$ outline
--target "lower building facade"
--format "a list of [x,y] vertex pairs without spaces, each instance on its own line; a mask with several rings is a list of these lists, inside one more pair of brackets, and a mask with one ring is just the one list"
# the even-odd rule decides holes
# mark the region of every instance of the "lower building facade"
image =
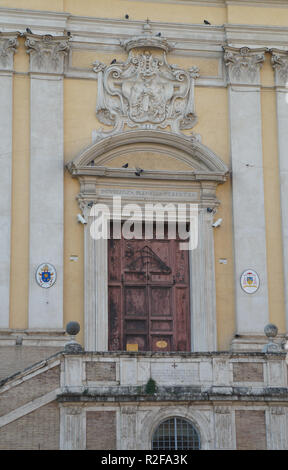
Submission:
[[156,353],[82,352],[74,353],[62,351],[1,381],[0,402],[0,449],[13,450],[29,449],[38,450],[155,450],[287,450],[288,412],[287,369],[284,353]]

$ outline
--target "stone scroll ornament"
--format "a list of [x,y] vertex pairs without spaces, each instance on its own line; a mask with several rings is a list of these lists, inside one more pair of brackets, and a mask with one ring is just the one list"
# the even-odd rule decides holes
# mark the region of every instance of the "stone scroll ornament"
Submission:
[[143,129],[164,129],[169,126],[172,132],[180,133],[184,129],[191,129],[198,122],[195,114],[194,91],[194,81],[198,76],[198,67],[193,67],[186,71],[175,65],[170,65],[167,61],[167,53],[172,47],[166,39],[153,36],[148,20],[144,27],[144,34],[121,43],[128,53],[128,57],[126,62],[113,61],[109,66],[97,61],[93,65],[93,69],[98,77],[98,90],[96,114],[100,122],[113,128],[111,132],[98,131],[98,138],[124,131],[125,127]]

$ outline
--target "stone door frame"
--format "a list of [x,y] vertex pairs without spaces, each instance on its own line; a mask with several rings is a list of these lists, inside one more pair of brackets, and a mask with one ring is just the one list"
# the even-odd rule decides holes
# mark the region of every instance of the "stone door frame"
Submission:
[[[113,211],[111,195],[121,194],[122,205],[135,202],[144,210],[145,203],[155,204],[160,201],[164,205],[171,203],[189,203],[198,205],[198,222],[199,232],[197,249],[189,251],[190,279],[191,342],[191,351],[217,351],[216,298],[214,257],[213,222],[214,212],[219,203],[216,197],[217,185],[226,181],[228,169],[219,157],[202,144],[187,137],[160,131],[140,131],[127,132],[105,139],[93,145],[66,166],[73,177],[77,177],[80,183],[79,204],[87,223],[84,227],[84,261],[85,265],[84,284],[84,309],[85,351],[108,351],[108,244],[106,239],[94,240],[89,233],[93,219],[89,214],[94,203],[107,204],[112,215]],[[147,146],[155,152],[165,150],[179,161],[191,163],[191,172],[150,170],[140,178],[135,177],[134,172],[129,169],[105,167],[105,162],[118,155],[131,151],[131,146],[139,151],[147,151]],[[151,183],[155,182],[155,190],[147,189]]]

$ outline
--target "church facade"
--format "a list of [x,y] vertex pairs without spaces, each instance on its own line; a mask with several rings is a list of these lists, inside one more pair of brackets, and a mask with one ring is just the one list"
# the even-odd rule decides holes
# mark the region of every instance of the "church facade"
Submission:
[[0,286],[1,298],[0,331],[0,449],[178,449],[288,449],[287,370],[285,345],[288,317],[287,127],[288,123],[288,6],[285,0],[186,0],[113,0],[106,2],[63,0],[41,1],[0,0],[1,176]]

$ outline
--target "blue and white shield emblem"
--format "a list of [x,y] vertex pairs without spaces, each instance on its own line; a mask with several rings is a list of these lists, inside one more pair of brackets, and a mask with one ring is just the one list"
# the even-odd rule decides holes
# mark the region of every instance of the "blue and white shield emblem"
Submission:
[[50,281],[51,277],[51,272],[47,271],[45,271],[41,273],[42,281],[47,283],[48,282]]
[[53,265],[52,265],[48,263],[43,263],[37,268],[36,275],[36,280],[39,286],[44,288],[48,288],[52,286],[55,283],[56,279],[56,271]]

